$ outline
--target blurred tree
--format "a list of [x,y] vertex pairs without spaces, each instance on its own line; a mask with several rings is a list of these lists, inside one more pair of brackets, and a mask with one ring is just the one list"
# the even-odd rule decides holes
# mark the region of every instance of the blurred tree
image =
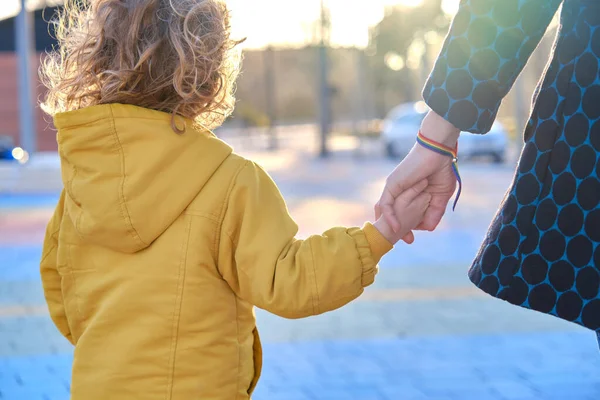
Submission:
[[390,107],[396,104],[389,104],[388,98],[393,97],[393,101],[401,100],[406,101],[412,100],[415,92],[415,83],[410,70],[415,67],[414,62],[410,64],[411,48],[414,44],[426,45],[426,39],[431,32],[443,32],[448,29],[449,20],[442,8],[442,0],[424,0],[422,5],[417,7],[410,7],[398,5],[386,8],[383,19],[369,30],[368,66],[374,86],[377,110],[380,117],[383,117]]
[[239,120],[243,127],[247,128],[258,127],[268,127],[270,124],[269,116],[264,112],[250,102],[240,101],[236,106],[234,117]]

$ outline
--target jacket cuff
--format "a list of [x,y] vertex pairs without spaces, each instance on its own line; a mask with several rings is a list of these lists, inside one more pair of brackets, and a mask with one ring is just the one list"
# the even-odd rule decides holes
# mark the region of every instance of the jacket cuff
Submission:
[[393,249],[393,245],[389,243],[385,237],[370,223],[366,223],[361,230],[356,230],[353,235],[356,242],[362,267],[362,276],[361,283],[362,287],[366,287],[372,284],[378,271],[377,265],[382,257],[388,252]]
[[378,229],[374,227],[371,223],[367,223],[363,226],[363,230],[366,238],[369,244],[375,263],[379,263],[379,262],[383,256],[393,249],[394,246],[380,233]]
[[436,88],[433,83],[434,78],[430,77],[425,86],[422,92],[423,99],[429,108],[457,128],[464,132],[468,132],[476,134],[485,134],[489,132],[496,118],[500,104],[501,95],[497,91],[491,90],[485,94],[489,99],[485,100],[487,103],[494,104],[493,108],[485,109],[479,109],[474,102],[465,99],[456,101],[449,97],[443,88]]

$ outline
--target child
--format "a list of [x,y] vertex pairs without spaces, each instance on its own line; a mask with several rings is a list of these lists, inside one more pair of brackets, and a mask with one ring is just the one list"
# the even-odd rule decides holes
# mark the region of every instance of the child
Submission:
[[255,324],[253,305],[287,318],[302,318],[336,309],[357,298],[374,279],[380,257],[419,223],[430,200],[423,181],[396,200],[395,213],[402,218],[401,229],[395,233],[382,220],[356,228],[335,228],[302,241],[295,238],[297,229],[275,184],[259,166],[240,157],[207,129],[218,125],[231,110],[233,102],[231,94],[235,72],[226,6],[219,0],[95,0],[85,9],[75,0],[70,0],[55,27],[61,48],[46,60],[41,72],[49,91],[42,107],[55,119],[65,189],[48,227],[41,264],[44,291],[52,319],[63,335],[75,346],[71,390],[73,400],[192,399],[249,399],[261,371],[261,347]]

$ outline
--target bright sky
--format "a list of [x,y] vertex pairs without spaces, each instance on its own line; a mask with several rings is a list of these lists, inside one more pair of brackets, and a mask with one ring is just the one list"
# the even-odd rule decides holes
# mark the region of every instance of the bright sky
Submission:
[[[285,0],[227,0],[233,15],[232,25],[235,37],[247,37],[245,47],[261,47],[267,44],[301,44],[313,38],[313,22],[319,18],[320,13],[319,0],[299,0],[295,1]],[[331,39],[334,45],[363,46],[367,44],[368,36],[368,27],[377,23],[383,16],[384,7],[388,5],[401,4],[411,6],[418,6],[424,0],[325,0],[325,4],[330,8],[332,17],[332,26]],[[0,0],[0,19],[17,13],[20,8],[19,4],[20,0]],[[456,11],[459,0],[444,0],[444,10],[451,15]],[[43,3],[44,0],[28,0],[28,4]],[[49,5],[56,0],[46,0]]]

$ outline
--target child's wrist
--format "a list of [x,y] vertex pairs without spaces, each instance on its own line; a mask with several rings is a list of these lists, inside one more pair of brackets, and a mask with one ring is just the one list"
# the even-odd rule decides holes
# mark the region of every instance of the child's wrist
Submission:
[[[363,230],[370,247],[372,255],[377,264],[385,254],[392,250],[396,241],[391,240],[394,235],[392,231],[382,219],[381,222],[367,223],[364,225]],[[390,237],[390,231],[392,235]]]
[[395,245],[398,241],[398,234],[394,232],[392,228],[387,224],[384,218],[380,218],[372,224],[378,231],[391,245]]

